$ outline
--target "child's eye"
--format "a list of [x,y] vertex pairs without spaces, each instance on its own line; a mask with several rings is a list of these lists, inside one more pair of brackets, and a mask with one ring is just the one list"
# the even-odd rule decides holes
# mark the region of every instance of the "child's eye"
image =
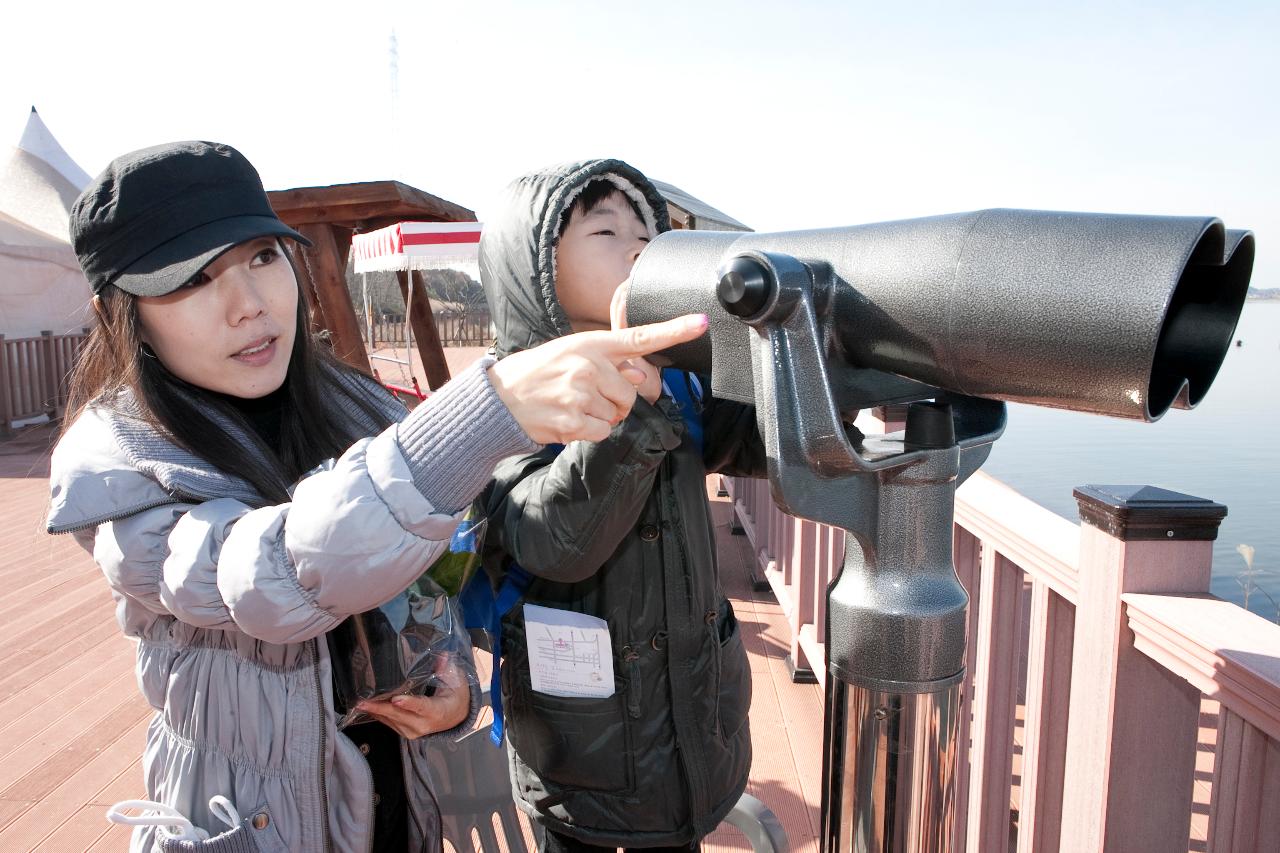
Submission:
[[604,229],[594,233],[598,235],[609,236],[615,236],[615,232],[611,229]]

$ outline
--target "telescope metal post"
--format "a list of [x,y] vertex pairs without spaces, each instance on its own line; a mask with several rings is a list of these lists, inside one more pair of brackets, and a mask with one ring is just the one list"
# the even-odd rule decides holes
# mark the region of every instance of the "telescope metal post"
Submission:
[[945,853],[952,849],[964,644],[965,594],[954,574],[951,557],[951,524],[958,453],[955,448],[929,452],[924,462],[877,479],[877,523],[870,534],[848,531],[844,571],[828,592],[828,671],[825,697],[822,850],[828,853]]
[[[953,571],[951,539],[956,482],[979,465],[1004,423],[1003,405],[958,398],[959,413],[946,401],[910,403],[905,434],[849,442],[829,376],[818,327],[817,305],[826,301],[808,268],[785,255],[762,253],[734,258],[722,276],[718,292],[722,306],[752,327],[753,383],[758,392],[757,419],[768,453],[774,500],[791,513],[842,527],[847,533],[843,571],[828,591],[826,648],[828,672],[824,735],[823,851],[832,853],[944,853],[949,850],[954,819],[957,713],[965,643],[967,595]],[[956,414],[966,429],[957,442]]]
[[824,769],[823,851],[951,851],[955,811],[956,742],[961,685],[923,694],[888,693],[851,685],[834,676],[827,683]]

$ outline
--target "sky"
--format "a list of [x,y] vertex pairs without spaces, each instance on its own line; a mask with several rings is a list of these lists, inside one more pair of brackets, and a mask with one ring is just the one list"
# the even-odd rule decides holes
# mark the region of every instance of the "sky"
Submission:
[[268,189],[394,178],[483,213],[506,183],[522,173],[556,162],[598,156],[620,157],[762,231],[838,226],[993,207],[1218,216],[1230,227],[1253,229],[1260,244],[1253,285],[1280,288],[1280,255],[1267,250],[1280,226],[1280,3],[1079,2],[1055,9],[1032,3],[734,2],[393,2],[227,2],[196,4],[121,2],[9,4],[0,44],[0,145],[16,144],[32,104],[68,152],[91,175],[125,151],[170,140],[200,138],[231,143],[257,166]]

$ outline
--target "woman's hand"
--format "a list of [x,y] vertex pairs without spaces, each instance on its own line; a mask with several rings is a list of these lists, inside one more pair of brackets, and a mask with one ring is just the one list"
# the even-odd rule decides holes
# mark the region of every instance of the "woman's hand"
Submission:
[[607,332],[597,331],[569,335],[508,357],[489,368],[490,379],[498,395],[528,435],[539,444],[566,443],[581,439],[601,442],[631,410],[639,387],[653,381],[657,369],[638,367],[632,360],[699,337],[708,328],[706,315],[690,315],[665,322]]
[[400,695],[387,700],[363,700],[355,707],[394,730],[406,739],[415,739],[456,727],[467,718],[470,708],[470,693],[465,676],[457,666],[446,662],[436,677],[436,688],[433,696]]

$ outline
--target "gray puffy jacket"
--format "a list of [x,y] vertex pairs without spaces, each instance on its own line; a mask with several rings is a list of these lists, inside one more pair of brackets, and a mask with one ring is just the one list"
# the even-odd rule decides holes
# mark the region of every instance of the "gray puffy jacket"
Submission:
[[[579,442],[502,462],[488,496],[487,570],[499,578],[513,560],[534,577],[523,601],[597,616],[609,623],[616,693],[605,699],[563,698],[532,691],[522,606],[516,606],[503,621],[502,690],[515,793],[522,808],[546,827],[597,845],[673,846],[703,837],[716,827],[744,791],[752,757],[747,717],[751,695],[750,671],[737,621],[719,583],[705,480],[709,470],[759,476],[766,470],[753,407],[707,398],[701,413],[704,441],[701,453],[672,401],[663,397],[656,406],[641,400],[605,442]],[[554,253],[562,213],[588,181],[603,177],[623,189],[640,209],[651,232],[668,229],[665,202],[645,177],[619,160],[597,160],[563,166],[525,177],[511,186],[501,214],[487,219],[480,249],[481,278],[498,330],[498,351],[504,355],[568,333],[571,329],[555,294]]]
[[[369,610],[402,592],[447,545],[460,514],[487,480],[498,458],[535,448],[490,387],[482,361],[408,415],[370,380],[351,374],[338,374],[332,401],[371,436],[376,430],[354,397],[404,421],[351,447],[332,468],[299,481],[290,504],[267,506],[252,488],[166,440],[120,405],[89,408],[66,430],[52,456],[50,533],[72,533],[93,555],[114,592],[119,623],[127,635],[138,639],[137,674],[141,691],[157,712],[149,729],[143,764],[148,798],[174,807],[214,837],[203,844],[160,839],[152,827],[135,830],[132,850],[282,851],[367,851],[372,841],[372,780],[357,746],[336,730],[330,661],[324,635],[349,615]],[[413,849],[440,849],[439,821],[424,760],[425,740],[402,742]],[[230,832],[209,812],[209,799],[217,794],[227,796],[245,820]]]

